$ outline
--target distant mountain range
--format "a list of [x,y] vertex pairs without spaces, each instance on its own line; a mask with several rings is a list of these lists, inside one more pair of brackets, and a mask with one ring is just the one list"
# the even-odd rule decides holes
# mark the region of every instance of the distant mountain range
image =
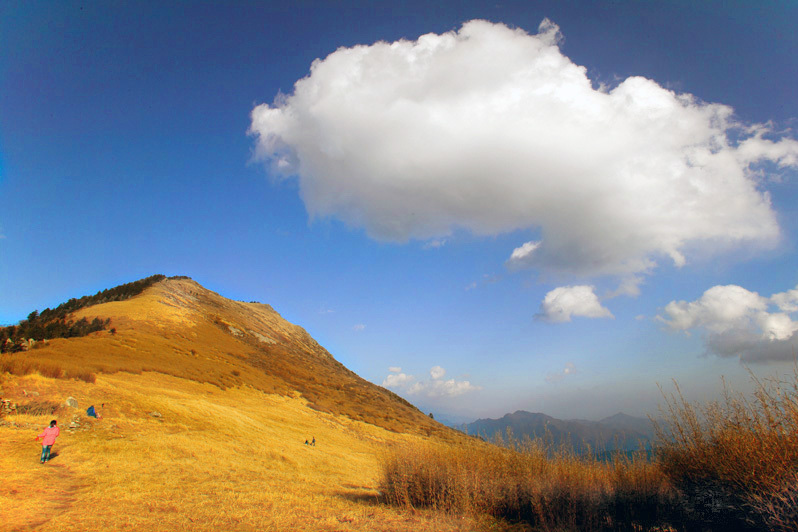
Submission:
[[526,436],[533,438],[541,438],[555,446],[563,444],[570,445],[575,450],[581,452],[589,448],[594,452],[613,451],[617,450],[628,451],[649,447],[655,435],[653,424],[649,419],[630,416],[622,413],[616,414],[598,421],[578,420],[562,420],[540,413],[533,413],[525,411],[517,411],[497,419],[480,419],[474,422],[458,425],[457,428],[471,435],[481,436],[486,439],[492,439],[497,433],[506,438],[509,429],[515,439],[521,440]]

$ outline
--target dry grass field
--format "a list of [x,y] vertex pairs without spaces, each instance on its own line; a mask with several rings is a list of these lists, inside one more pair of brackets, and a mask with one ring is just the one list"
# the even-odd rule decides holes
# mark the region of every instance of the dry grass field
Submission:
[[[490,524],[475,517],[459,517],[432,511],[410,511],[381,504],[377,499],[382,457],[393,446],[422,444],[423,436],[395,433],[372,425],[308,408],[306,401],[298,397],[267,394],[247,386],[228,389],[147,371],[139,375],[121,373],[99,376],[94,384],[38,376],[4,377],[2,395],[26,404],[49,401],[61,403],[69,396],[78,399],[79,409],[62,406],[53,414],[7,416],[0,432],[0,469],[5,477],[0,487],[0,506],[4,518],[0,529],[11,531],[46,530],[74,531],[143,530],[385,530],[478,530]],[[39,463],[40,444],[33,440],[52,418],[57,418],[62,432],[53,448],[54,458],[44,466]],[[105,403],[102,420],[87,417],[84,409]],[[81,426],[76,430],[67,429],[74,418]],[[316,437],[316,446],[304,445],[305,440]]]
[[[109,329],[83,337],[42,341],[26,352],[0,355],[0,396],[19,404],[19,412],[0,419],[0,470],[6,478],[0,486],[1,530],[109,531],[113,530],[462,530],[497,529],[492,519],[394,507],[377,500],[383,457],[396,445],[419,445],[432,441],[447,445],[478,444],[436,422],[390,392],[368,383],[341,365],[301,328],[285,321],[268,305],[230,301],[187,279],[166,279],[132,299],[95,305],[80,310],[71,317],[111,318]],[[39,465],[40,444],[33,440],[52,418],[58,420],[61,431],[50,463]],[[101,420],[87,417],[86,408],[104,404]],[[69,396],[78,400],[78,409],[63,406]],[[316,446],[304,445],[315,436]],[[81,426],[70,431],[73,420]]]

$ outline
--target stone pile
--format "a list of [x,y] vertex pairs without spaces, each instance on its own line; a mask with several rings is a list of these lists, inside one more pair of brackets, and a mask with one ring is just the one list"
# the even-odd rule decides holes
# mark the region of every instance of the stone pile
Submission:
[[17,410],[17,404],[10,400],[4,399],[0,399],[0,417],[13,414],[16,414]]
[[71,421],[68,425],[67,428],[70,432],[74,432],[79,430],[84,431],[93,429],[91,423],[82,423],[83,419],[81,414],[73,414]]

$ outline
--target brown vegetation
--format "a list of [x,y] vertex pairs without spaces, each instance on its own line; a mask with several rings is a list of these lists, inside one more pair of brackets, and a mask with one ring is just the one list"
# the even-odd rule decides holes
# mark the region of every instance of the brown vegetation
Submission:
[[752,399],[727,391],[724,400],[703,405],[690,404],[679,392],[666,398],[666,419],[658,424],[658,443],[653,460],[643,453],[631,459],[619,454],[609,464],[562,448],[552,453],[542,439],[519,442],[509,437],[493,448],[402,447],[385,458],[381,484],[386,502],[404,508],[430,508],[451,513],[485,514],[521,522],[537,530],[683,530],[687,531],[768,530],[783,532],[798,530],[798,368],[791,382],[759,381]]
[[686,517],[690,522],[720,524],[730,529],[775,530],[798,531],[798,455],[798,367],[791,382],[761,381],[752,376],[757,386],[751,399],[727,390],[724,400],[697,406],[687,402],[679,392],[667,398],[667,424],[660,424],[658,458],[662,468],[684,495]]
[[20,354],[4,354],[0,359],[0,373],[7,373],[11,375],[21,376],[36,373],[44,377],[56,379],[75,379],[90,383],[96,382],[96,374],[89,371],[73,367],[66,369],[57,363],[44,361]]
[[677,495],[657,465],[641,455],[630,459],[621,454],[612,464],[577,455],[566,449],[560,449],[552,457],[541,440],[511,441],[515,450],[498,447],[488,448],[477,446],[454,449],[447,447],[405,447],[398,449],[386,458],[381,486],[386,502],[405,508],[430,508],[451,513],[484,514],[523,523],[537,530],[646,530],[666,524]]

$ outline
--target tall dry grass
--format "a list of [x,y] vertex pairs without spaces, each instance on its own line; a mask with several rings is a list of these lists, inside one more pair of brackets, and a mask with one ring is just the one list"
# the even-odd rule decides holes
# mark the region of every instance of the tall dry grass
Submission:
[[599,531],[604,530],[647,530],[666,525],[672,520],[672,512],[677,494],[656,464],[649,461],[643,454],[631,458],[619,454],[614,461],[607,463],[588,456],[581,456],[565,448],[555,450],[553,456],[542,440],[509,441],[516,450],[476,444],[470,447],[400,447],[385,457],[381,489],[387,503],[406,508],[431,508],[449,513],[485,514],[527,524],[538,530],[552,531],[561,530]]
[[89,383],[96,383],[96,374],[90,371],[78,368],[66,367],[54,362],[38,360],[29,357],[24,354],[5,354],[0,357],[0,375],[5,373],[17,376],[23,376],[37,373],[44,377],[56,379],[74,379]]
[[760,380],[751,375],[756,388],[750,398],[732,392],[726,386],[723,399],[701,405],[687,402],[677,385],[675,394],[666,396],[665,421],[657,424],[658,442],[657,459],[664,471],[683,495],[685,519],[696,526],[722,526],[732,529],[798,531],[798,366],[789,380]]
[[749,398],[726,389],[722,400],[703,404],[691,404],[676,387],[676,393],[665,397],[664,420],[656,423],[657,445],[653,461],[644,453],[632,458],[619,453],[609,464],[564,448],[551,450],[544,440],[498,439],[499,446],[446,447],[398,448],[384,459],[381,488],[386,502],[402,507],[427,507],[454,513],[485,514],[525,523],[537,530],[715,530],[771,530],[779,532],[798,531],[798,367],[789,381],[754,379],[755,390]]

